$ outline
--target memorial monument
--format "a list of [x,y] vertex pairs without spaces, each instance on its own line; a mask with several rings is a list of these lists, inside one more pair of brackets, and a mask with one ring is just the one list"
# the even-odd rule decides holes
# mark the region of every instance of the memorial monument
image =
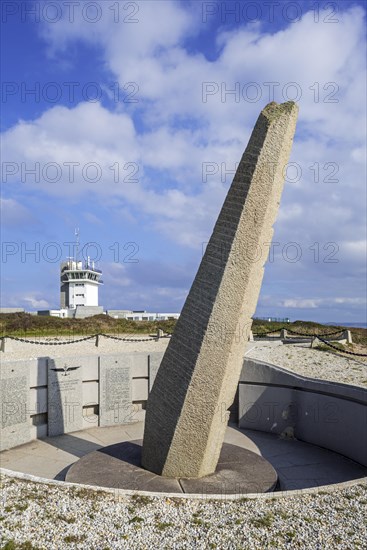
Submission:
[[299,109],[293,101],[280,104],[272,102],[265,107],[259,116],[224,203],[172,337],[164,356],[148,399],[142,454],[142,466],[147,470],[167,478],[201,478],[215,472],[222,446],[229,415],[228,410],[233,402],[242,366],[245,349],[251,327],[251,318],[255,311],[263,275],[263,271],[283,188],[285,167],[289,159]]

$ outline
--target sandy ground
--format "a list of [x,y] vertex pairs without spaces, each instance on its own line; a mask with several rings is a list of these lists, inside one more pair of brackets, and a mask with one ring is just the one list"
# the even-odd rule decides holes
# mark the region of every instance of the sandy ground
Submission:
[[259,359],[307,377],[333,381],[348,384],[367,387],[367,363],[361,360],[357,357],[345,356],[331,352],[323,351],[314,348],[310,348],[310,344],[290,344],[284,345],[280,343],[272,342],[251,342],[245,356]]

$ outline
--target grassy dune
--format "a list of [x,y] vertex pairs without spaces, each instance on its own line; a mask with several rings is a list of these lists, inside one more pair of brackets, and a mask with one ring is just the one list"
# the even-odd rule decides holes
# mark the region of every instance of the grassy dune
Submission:
[[121,334],[148,334],[155,333],[159,327],[166,332],[172,332],[175,325],[175,320],[154,322],[144,321],[139,322],[113,318],[103,314],[97,315],[83,319],[63,319],[55,317],[32,315],[28,313],[13,313],[9,314],[0,314],[0,336],[8,335],[15,336],[59,336],[90,335],[98,333]]
[[[176,320],[160,321],[130,321],[122,319],[115,319],[106,315],[98,315],[84,319],[64,319],[53,317],[32,315],[28,313],[13,313],[9,314],[0,314],[0,336],[8,335],[22,337],[26,337],[90,335],[98,333],[119,334],[155,334],[158,328],[168,333],[172,333],[176,324]],[[318,323],[300,320],[287,324],[288,329],[307,334],[325,334],[334,332],[340,329],[347,328],[352,331],[353,342],[360,345],[367,346],[367,330],[362,328],[339,327],[323,325]],[[254,333],[264,333],[272,331],[279,331],[284,325],[283,323],[254,320],[252,328]]]

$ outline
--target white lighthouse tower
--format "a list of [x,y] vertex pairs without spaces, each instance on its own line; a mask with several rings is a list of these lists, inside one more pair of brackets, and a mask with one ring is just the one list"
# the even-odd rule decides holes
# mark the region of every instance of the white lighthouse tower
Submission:
[[96,268],[94,262],[90,261],[89,257],[83,261],[79,261],[79,229],[75,229],[76,243],[76,247],[75,256],[61,263],[60,268],[60,303],[61,309],[68,309],[68,317],[82,318],[101,313],[103,313],[103,307],[98,305],[98,292],[99,286],[104,283],[101,278],[102,271]]

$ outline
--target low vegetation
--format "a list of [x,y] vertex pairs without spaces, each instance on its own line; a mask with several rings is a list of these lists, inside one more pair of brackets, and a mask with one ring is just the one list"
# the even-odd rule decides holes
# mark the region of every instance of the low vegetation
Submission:
[[85,336],[100,333],[106,333],[115,335],[134,334],[156,334],[158,329],[162,329],[164,332],[171,333],[175,325],[176,320],[158,321],[133,321],[122,319],[116,319],[103,314],[97,315],[83,319],[76,319],[70,318],[64,319],[55,317],[34,315],[27,313],[13,313],[9,314],[0,314],[0,336],[8,335],[11,336],[26,337],[35,336],[39,337],[46,336]]
[[[55,317],[34,315],[27,313],[9,313],[0,315],[0,337],[5,335],[21,337],[51,337],[66,336],[72,338],[76,336],[85,336],[102,333],[119,336],[130,334],[155,335],[158,329],[162,329],[166,333],[172,333],[177,320],[157,321],[132,321],[124,319],[115,319],[103,314],[98,315],[84,319],[63,319]],[[367,347],[367,330],[362,328],[355,328],[339,326],[330,326],[314,322],[298,320],[292,323],[270,322],[254,319],[252,327],[253,332],[257,334],[263,334],[271,332],[275,337],[284,326],[293,331],[308,335],[317,334],[322,335],[346,329],[351,331],[354,344]]]

